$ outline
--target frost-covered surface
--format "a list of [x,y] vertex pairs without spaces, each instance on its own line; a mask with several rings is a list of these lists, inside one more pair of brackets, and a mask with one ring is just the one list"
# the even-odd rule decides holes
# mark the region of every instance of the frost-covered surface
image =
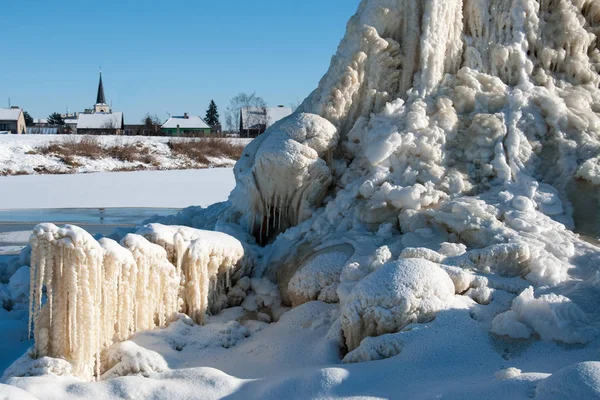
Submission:
[[[0,175],[16,175],[46,173],[48,174],[104,172],[134,170],[169,170],[219,167],[224,168],[231,168],[237,160],[220,157],[208,157],[209,163],[200,163],[186,157],[179,156],[171,151],[168,142],[188,139],[164,137],[120,136],[94,136],[93,140],[98,142],[100,146],[108,147],[115,146],[127,147],[130,152],[133,147],[141,154],[147,154],[144,162],[123,160],[113,157],[108,154],[94,157],[74,156],[68,162],[62,157],[54,154],[41,154],[39,149],[49,145],[82,140],[86,136],[56,135],[1,135],[0,140]],[[246,139],[225,139],[237,145],[247,145],[251,140]]]
[[600,374],[596,365],[600,348],[600,253],[595,236],[583,239],[576,234],[598,211],[597,159],[600,152],[600,55],[595,34],[600,33],[600,3],[596,0],[517,1],[499,0],[363,0],[327,72],[317,88],[294,115],[280,123],[248,147],[235,169],[237,185],[228,202],[203,209],[191,209],[157,222],[225,232],[256,252],[258,262],[250,277],[241,278],[229,291],[228,303],[236,307],[209,319],[203,328],[183,319],[164,330],[141,333],[131,341],[164,357],[168,370],[147,353],[149,378],[127,377],[95,383],[75,383],[69,378],[12,378],[6,382],[38,395],[52,388],[51,398],[128,396],[137,388],[147,397],[167,397],[160,390],[173,391],[174,397],[237,398],[334,398],[355,396],[459,399],[470,398],[598,398]]
[[59,175],[45,175],[0,177],[0,209],[12,210],[17,209],[81,208],[129,208],[136,207],[181,208],[187,207],[191,204],[204,207],[225,200],[235,184],[232,168],[216,168],[211,169],[172,171],[146,171]]

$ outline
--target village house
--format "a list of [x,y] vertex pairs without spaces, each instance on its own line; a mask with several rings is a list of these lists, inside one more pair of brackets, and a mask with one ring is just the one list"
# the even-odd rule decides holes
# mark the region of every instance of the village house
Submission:
[[16,134],[24,134],[27,130],[23,112],[18,106],[14,106],[7,109],[0,109],[0,132]]
[[122,111],[108,114],[80,114],[78,119],[77,128],[77,134],[82,135],[119,135],[123,134],[124,128],[124,119]]
[[282,119],[292,114],[292,109],[281,105],[280,106],[272,108],[243,107],[240,111],[240,137],[255,137],[261,134],[272,125]]
[[201,117],[197,116],[189,116],[187,112],[181,117],[178,116],[170,118],[161,126],[162,134],[168,136],[207,136],[211,134],[211,127],[205,123]]

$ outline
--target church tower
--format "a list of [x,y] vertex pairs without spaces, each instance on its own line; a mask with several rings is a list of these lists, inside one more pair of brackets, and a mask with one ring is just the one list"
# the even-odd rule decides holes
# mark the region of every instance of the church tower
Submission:
[[104,91],[102,77],[102,73],[100,70],[100,76],[98,88],[96,104],[94,106],[94,113],[110,113],[113,111],[109,108],[111,107],[106,103]]

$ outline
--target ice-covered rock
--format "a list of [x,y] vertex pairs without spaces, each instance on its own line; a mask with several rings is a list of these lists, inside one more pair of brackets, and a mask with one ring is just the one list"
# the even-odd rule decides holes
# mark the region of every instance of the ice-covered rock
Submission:
[[512,367],[499,371],[495,373],[495,378],[499,380],[513,379],[521,375],[522,371],[519,369]]
[[341,325],[349,352],[356,349],[364,338],[370,336],[376,336],[399,331],[407,325],[412,323],[428,321],[434,318],[437,312],[447,307],[455,292],[454,284],[446,272],[437,265],[428,261],[420,259],[402,259],[385,265],[359,282],[344,302],[341,315]]

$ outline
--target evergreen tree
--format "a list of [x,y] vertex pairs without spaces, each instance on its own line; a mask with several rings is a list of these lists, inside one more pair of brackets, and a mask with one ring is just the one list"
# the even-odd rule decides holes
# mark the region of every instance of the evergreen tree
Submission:
[[49,125],[62,126],[64,125],[64,121],[60,114],[61,113],[54,112],[48,116],[48,123]]
[[24,117],[26,125],[27,126],[29,127],[34,125],[34,121],[30,114],[26,111],[24,111]]
[[220,124],[219,119],[219,115],[216,103],[212,99],[211,101],[208,108],[206,112],[205,122],[211,127],[216,126]]

